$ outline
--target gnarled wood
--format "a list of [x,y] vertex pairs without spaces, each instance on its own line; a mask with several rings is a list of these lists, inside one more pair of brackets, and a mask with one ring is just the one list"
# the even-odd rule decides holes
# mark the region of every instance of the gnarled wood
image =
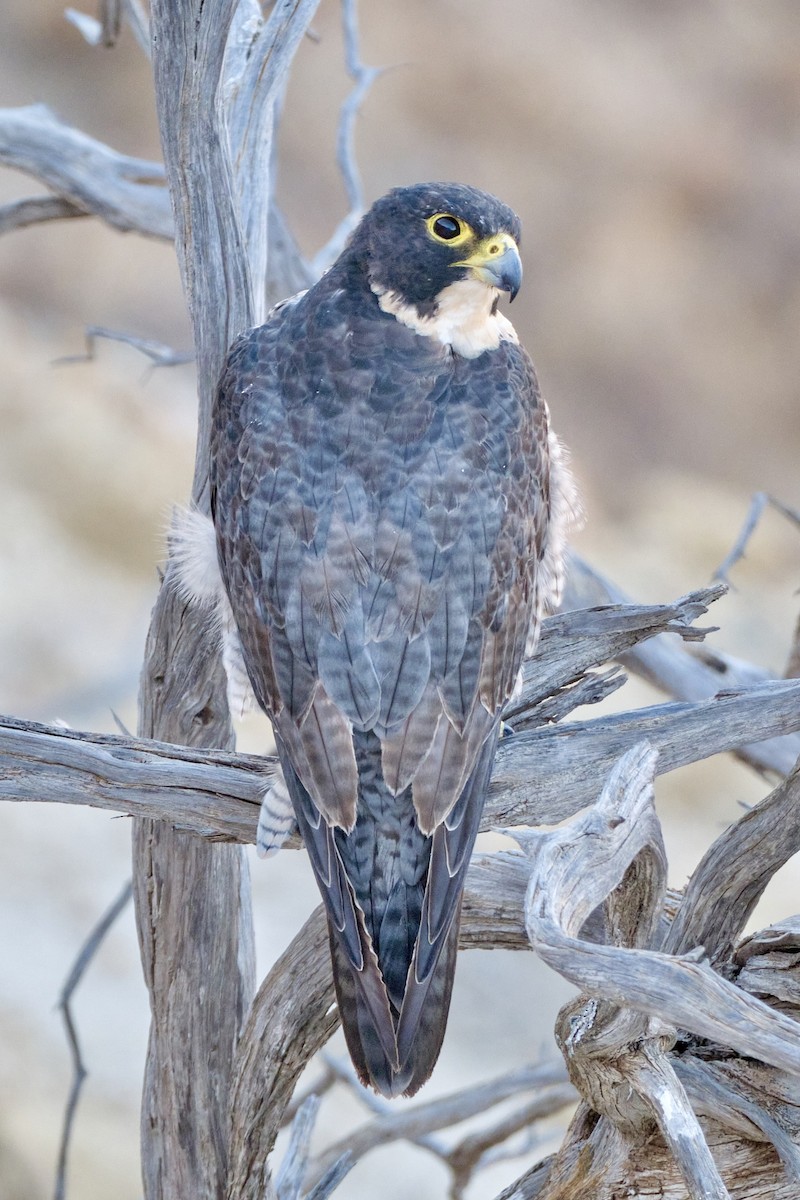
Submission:
[[[659,828],[652,804],[653,752],[645,744],[628,751],[616,766],[597,804],[555,832],[517,835],[534,866],[526,899],[526,924],[531,941],[543,958],[582,989],[582,996],[564,1007],[556,1031],[572,1078],[585,1101],[549,1171],[519,1182],[518,1193],[553,1200],[569,1195],[577,1200],[611,1200],[623,1189],[641,1186],[642,1149],[653,1153],[653,1129],[657,1126],[686,1188],[673,1194],[697,1199],[755,1196],[753,1163],[743,1172],[732,1155],[714,1156],[700,1118],[701,1114],[750,1142],[748,1158],[761,1154],[764,1143],[781,1161],[784,1174],[797,1183],[800,1094],[800,989],[794,979],[800,959],[795,952],[785,957],[788,987],[775,987],[769,968],[765,974],[763,993],[784,999],[783,1013],[756,998],[753,975],[745,967],[734,984],[696,956],[673,956],[650,947],[684,945],[692,918],[681,919],[683,905],[700,908],[698,928],[711,928],[708,903],[733,891],[733,929],[713,943],[730,974],[731,939],[767,868],[756,859],[748,887],[741,847],[753,845],[751,813],[721,839],[690,881],[675,919],[680,925],[664,937],[665,866]],[[603,943],[586,940],[586,919],[602,909],[605,930]],[[790,781],[762,806],[761,822],[781,808]],[[774,1091],[788,1089],[795,1101],[780,1120]],[[761,1059],[761,1096],[746,1082],[754,1059]],[[667,1195],[670,1173],[661,1147],[657,1147],[660,1183]],[[792,928],[777,935],[795,951],[798,931]],[[724,1046],[737,1051],[744,1069],[738,1088],[736,1062]],[[726,859],[728,868],[712,872],[708,863]],[[742,949],[738,965],[752,956]]]

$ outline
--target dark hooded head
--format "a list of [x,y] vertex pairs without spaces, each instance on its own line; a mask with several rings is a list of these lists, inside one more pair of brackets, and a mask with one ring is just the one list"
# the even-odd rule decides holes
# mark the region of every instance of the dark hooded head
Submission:
[[436,309],[437,297],[451,284],[461,279],[478,278],[489,287],[508,292],[512,300],[519,289],[522,275],[519,247],[521,229],[519,219],[510,208],[492,195],[458,183],[429,183],[393,189],[374,204],[355,231],[349,248],[365,259],[370,285],[378,294],[389,293],[417,309],[420,316],[430,316]]

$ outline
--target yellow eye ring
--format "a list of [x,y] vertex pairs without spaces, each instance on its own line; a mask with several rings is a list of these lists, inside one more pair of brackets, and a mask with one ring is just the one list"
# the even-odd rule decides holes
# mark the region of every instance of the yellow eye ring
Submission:
[[472,230],[466,223],[449,213],[436,213],[427,219],[426,224],[430,235],[435,241],[453,246],[457,246],[472,238]]

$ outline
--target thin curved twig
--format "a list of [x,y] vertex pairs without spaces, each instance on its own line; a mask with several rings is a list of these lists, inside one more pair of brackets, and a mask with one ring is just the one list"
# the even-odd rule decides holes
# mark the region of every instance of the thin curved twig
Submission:
[[316,275],[321,274],[339,254],[364,211],[364,198],[362,181],[355,152],[355,126],[362,105],[375,80],[382,74],[383,68],[369,67],[362,62],[360,54],[360,41],[358,25],[357,0],[341,0],[342,20],[346,70],[355,84],[341,105],[337,139],[337,162],[348,200],[349,210],[328,241],[313,258],[311,266]]
[[91,215],[86,209],[71,201],[59,196],[26,197],[0,207],[0,235],[18,229],[53,220],[84,218]]
[[66,1107],[59,1149],[54,1196],[55,1200],[63,1200],[66,1195],[66,1174],[69,1145],[80,1093],[87,1074],[70,1006],[72,997],[84,974],[109,930],[132,897],[132,883],[129,879],[116,899],[97,923],[81,948],[59,996],[58,1007],[62,1015],[73,1062],[74,1075]]

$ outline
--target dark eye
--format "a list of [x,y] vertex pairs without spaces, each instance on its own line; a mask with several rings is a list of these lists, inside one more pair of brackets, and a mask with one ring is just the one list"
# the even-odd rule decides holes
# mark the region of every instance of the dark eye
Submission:
[[451,240],[459,236],[462,230],[461,224],[455,217],[448,215],[444,215],[437,218],[432,225],[432,229],[435,235],[443,240]]

